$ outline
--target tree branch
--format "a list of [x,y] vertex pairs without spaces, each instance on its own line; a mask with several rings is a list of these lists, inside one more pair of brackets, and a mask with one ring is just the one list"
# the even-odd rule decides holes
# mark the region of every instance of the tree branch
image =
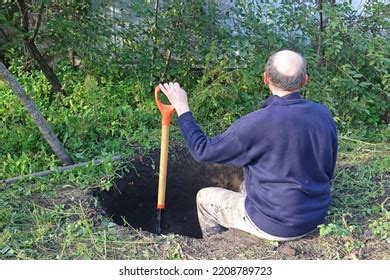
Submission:
[[152,39],[153,41],[152,62],[152,68],[150,80],[150,86],[152,86],[153,80],[153,72],[155,65],[156,58],[158,49],[157,48],[157,40],[158,22],[158,14],[159,10],[160,2],[159,0],[156,0],[155,4],[154,15],[153,35]]
[[0,33],[4,38],[6,41],[9,41],[9,39],[3,28],[0,27]]
[[45,5],[44,7],[44,3],[42,0],[41,5],[38,12],[36,25],[34,31],[33,35],[31,39],[32,41],[36,41],[35,40],[38,34],[41,24],[42,20],[42,16],[43,12]]
[[165,63],[165,66],[163,71],[160,76],[160,81],[161,83],[164,79],[167,71],[168,71],[171,59],[172,52],[168,49],[167,51],[167,55]]
[[[26,48],[28,50],[32,57],[38,64],[43,73],[51,85],[54,92],[61,93],[63,94],[64,92],[60,81],[52,69],[47,62],[42,56],[39,50],[34,41],[35,38],[39,30],[42,21],[43,1],[41,5],[38,17],[38,20],[35,28],[34,35],[30,37],[28,36],[29,28],[29,19],[28,10],[26,4],[24,0],[17,0],[17,4],[19,11],[21,15],[21,29],[25,32],[23,40]],[[50,103],[53,98],[52,92],[49,96]]]
[[322,63],[322,51],[321,47],[322,43],[322,34],[324,30],[323,10],[323,0],[319,0],[318,4],[319,16],[319,28],[318,39],[317,54],[318,58],[317,63],[318,65]]
[[153,45],[152,63],[152,66],[154,66],[156,58],[157,52],[157,36],[156,36],[158,29],[158,20],[159,4],[159,0],[156,0],[155,6],[154,23],[154,28]]
[[16,0],[19,11],[21,15],[21,26],[24,32],[25,30],[26,34],[29,30],[29,20],[27,8],[25,2],[26,1],[20,0]]

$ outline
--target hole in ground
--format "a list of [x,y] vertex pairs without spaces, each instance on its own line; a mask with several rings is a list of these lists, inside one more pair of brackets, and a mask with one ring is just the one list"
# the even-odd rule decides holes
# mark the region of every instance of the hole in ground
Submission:
[[[185,147],[179,147],[170,151],[169,157],[167,182],[166,205],[162,227],[162,234],[172,233],[195,238],[201,238],[201,232],[197,217],[196,202],[196,195],[199,190],[206,187],[223,187],[232,190],[237,190],[242,181],[242,169],[224,165],[199,163],[194,161]],[[114,222],[120,225],[130,224],[134,228],[155,233],[156,229],[156,210],[158,183],[159,151],[155,151],[132,161],[131,172],[116,181],[114,187],[108,191],[102,191],[99,195],[102,206],[106,213],[111,216]]]

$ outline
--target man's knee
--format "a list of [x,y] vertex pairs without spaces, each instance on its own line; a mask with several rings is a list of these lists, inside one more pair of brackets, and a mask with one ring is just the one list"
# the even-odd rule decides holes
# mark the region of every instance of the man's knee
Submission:
[[196,201],[198,205],[202,203],[209,195],[209,191],[208,189],[210,188],[204,188],[200,190],[199,190],[196,197]]
[[216,199],[221,188],[213,187],[206,187],[208,188],[204,188],[198,191],[196,198],[196,201],[198,205],[203,204],[208,204],[214,201],[214,203]]

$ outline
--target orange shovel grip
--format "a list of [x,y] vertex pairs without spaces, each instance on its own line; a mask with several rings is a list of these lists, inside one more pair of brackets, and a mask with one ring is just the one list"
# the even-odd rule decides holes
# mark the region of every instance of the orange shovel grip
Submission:
[[164,125],[169,126],[171,121],[172,114],[174,113],[175,109],[173,105],[170,105],[162,103],[159,98],[160,88],[158,85],[155,89],[155,101],[160,112],[162,116],[162,125]]

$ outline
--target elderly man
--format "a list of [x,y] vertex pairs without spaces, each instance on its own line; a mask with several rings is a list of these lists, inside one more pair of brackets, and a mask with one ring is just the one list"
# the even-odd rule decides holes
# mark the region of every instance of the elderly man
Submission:
[[197,124],[189,108],[186,92],[176,83],[160,84],[160,88],[166,95],[178,113],[178,122],[183,136],[193,157],[199,161],[229,164],[244,167],[244,181],[241,186],[241,192],[235,192],[221,188],[205,188],[199,191],[197,197],[198,217],[204,238],[220,233],[227,228],[235,228],[269,240],[286,241],[300,238],[312,231],[324,221],[331,199],[330,190],[331,180],[334,173],[337,153],[337,131],[331,114],[326,106],[303,99],[300,93],[300,88],[308,82],[305,59],[298,53],[285,49],[272,55],[267,62],[263,78],[265,84],[269,86],[272,95],[266,101],[262,109],[253,112],[239,119],[223,133],[211,139],[207,138]]

